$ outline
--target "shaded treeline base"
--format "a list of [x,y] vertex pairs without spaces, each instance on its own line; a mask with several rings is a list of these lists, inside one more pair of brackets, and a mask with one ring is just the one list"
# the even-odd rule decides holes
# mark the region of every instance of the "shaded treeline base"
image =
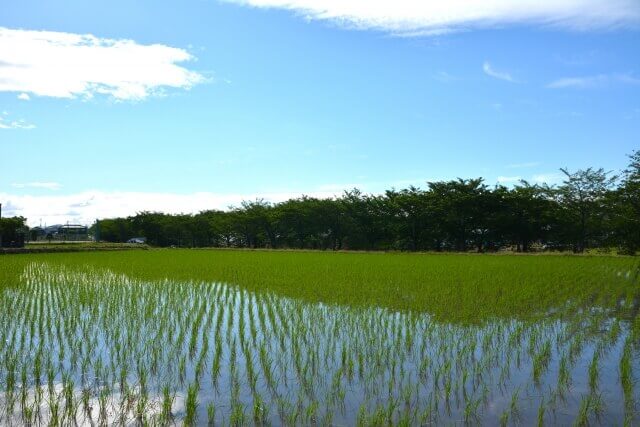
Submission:
[[275,204],[259,200],[246,202],[226,212],[212,210],[193,215],[169,215],[160,213],[142,212],[130,217],[101,220],[98,225],[101,239],[112,242],[123,242],[135,236],[145,236],[150,245],[192,247],[248,247],[379,250],[425,250],[486,251],[508,247],[525,252],[533,249],[570,250],[581,252],[588,248],[617,248],[625,253],[635,253],[640,247],[640,151],[630,155],[630,165],[619,178],[601,169],[587,169],[571,173],[562,169],[566,179],[560,186],[532,185],[524,181],[510,189],[500,185],[490,189],[481,178],[429,183],[427,189],[413,188],[386,191],[384,195],[368,195],[355,189],[333,199],[318,199],[304,196]]
[[145,250],[150,248],[146,245],[139,244],[117,243],[93,242],[53,242],[51,243],[32,243],[20,248],[0,248],[0,255],[7,254],[36,253],[67,252],[80,252],[103,251],[132,250]]

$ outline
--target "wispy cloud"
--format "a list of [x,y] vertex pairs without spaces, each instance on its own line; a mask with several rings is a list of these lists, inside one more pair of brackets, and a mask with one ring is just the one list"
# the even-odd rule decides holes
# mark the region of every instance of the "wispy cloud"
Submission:
[[434,78],[439,81],[447,83],[450,82],[454,81],[459,80],[458,77],[455,76],[445,71],[440,71],[435,74]]
[[27,183],[12,183],[11,186],[15,188],[38,188],[52,190],[57,190],[61,188],[61,184],[54,182],[31,182]]
[[28,99],[29,95],[63,98],[83,97],[88,98],[98,95],[106,95],[119,100],[141,100],[166,88],[176,88],[187,89],[206,79],[200,74],[176,64],[193,60],[193,56],[185,50],[160,44],[146,45],[139,44],[132,40],[118,40],[99,38],[89,34],[79,34],[60,32],[0,28],[0,92],[17,92],[20,99]]
[[30,100],[30,96],[26,93],[21,93],[16,97],[20,100],[28,101]]
[[511,185],[518,184],[522,181],[526,181],[530,183],[537,184],[542,184],[555,185],[561,183],[563,180],[563,175],[559,173],[553,172],[548,173],[544,173],[529,175],[499,176],[496,178],[498,184],[507,185]]
[[501,184],[505,184],[516,183],[520,181],[521,181],[522,177],[520,176],[498,176],[497,181]]
[[18,129],[27,130],[34,129],[35,125],[27,122],[23,119],[13,120],[8,119],[9,113],[4,110],[0,116],[0,129],[6,130],[11,129]]
[[556,172],[547,173],[537,174],[532,176],[532,180],[534,183],[543,184],[545,183],[551,185],[556,184],[562,182],[563,178],[563,174]]
[[225,0],[232,3],[262,8],[276,8],[294,11],[306,19],[313,20],[328,20],[348,28],[379,30],[399,35],[416,36],[436,35],[453,31],[477,28],[490,28],[518,24],[549,26],[577,30],[605,29],[633,26],[640,24],[640,3],[636,0],[488,0],[481,1],[455,0],[443,1],[425,0]]
[[589,76],[573,77],[566,77],[555,80],[547,84],[547,88],[556,89],[570,88],[583,89],[599,87],[614,84],[640,85],[640,78],[630,73],[616,73],[612,74],[602,74]]
[[483,64],[483,70],[485,74],[494,78],[510,82],[515,84],[515,80],[510,73],[503,71],[499,71],[493,68],[493,66],[486,60]]

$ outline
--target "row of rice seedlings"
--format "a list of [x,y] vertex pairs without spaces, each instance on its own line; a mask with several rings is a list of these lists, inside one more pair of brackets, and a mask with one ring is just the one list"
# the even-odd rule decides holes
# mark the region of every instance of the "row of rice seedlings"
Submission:
[[[0,379],[5,396],[0,401],[5,419],[70,421],[81,419],[110,421],[131,419],[166,424],[178,419],[187,424],[222,421],[233,423],[253,422],[265,424],[279,416],[279,422],[351,419],[349,414],[359,413],[358,419],[414,424],[424,420],[445,422],[459,417],[471,423],[480,422],[495,395],[511,393],[501,419],[516,420],[520,411],[520,393],[553,385],[550,396],[568,393],[573,367],[587,345],[597,347],[587,373],[593,394],[598,390],[600,355],[628,334],[625,324],[608,322],[607,316],[574,316],[568,319],[530,322],[497,320],[477,325],[457,325],[434,322],[427,314],[309,304],[264,293],[251,293],[232,286],[195,282],[143,282],[108,272],[55,270],[43,265],[29,266],[18,289],[0,296],[14,317],[0,316],[0,337],[7,345],[0,349]],[[628,337],[620,361],[620,381],[626,400],[633,402],[632,354],[634,349]],[[531,371],[530,381],[517,386],[511,378],[525,366]],[[39,391],[44,376],[49,402],[41,406],[44,394]],[[579,330],[587,322],[592,333],[572,334],[567,331]],[[586,402],[585,415],[596,413],[592,400]],[[547,409],[542,403],[538,412],[543,420]],[[548,369],[552,360],[558,360],[558,370]],[[609,331],[604,335],[597,332],[604,326]]]

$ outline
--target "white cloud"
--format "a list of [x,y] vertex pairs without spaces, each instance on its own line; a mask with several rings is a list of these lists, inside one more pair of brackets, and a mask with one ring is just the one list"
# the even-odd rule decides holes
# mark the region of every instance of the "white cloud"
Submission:
[[548,173],[537,174],[532,176],[532,182],[539,184],[543,184],[545,183],[551,185],[556,184],[562,182],[563,178],[563,174],[556,172]]
[[521,176],[498,176],[497,181],[501,184],[505,184],[516,183],[522,180]]
[[363,189],[366,185],[359,183],[352,183],[348,184],[328,184],[320,185],[316,190],[322,193],[327,193],[339,195],[346,191],[356,188]]
[[511,75],[507,72],[495,70],[487,60],[483,64],[483,71],[488,75],[494,78],[514,83],[515,81]]
[[30,100],[30,96],[26,93],[22,92],[24,93],[21,93],[16,97],[20,100],[28,101]]
[[516,24],[537,25],[566,28],[575,30],[606,29],[639,25],[640,21],[640,3],[636,0],[469,0],[326,0],[225,0],[232,3],[262,8],[276,8],[294,11],[306,19],[315,20],[327,20],[349,28],[379,30],[396,34],[414,36],[441,34],[451,31],[464,30],[472,28],[490,28]]
[[0,193],[0,200],[3,204],[3,216],[23,216],[27,218],[29,225],[34,226],[42,222],[50,225],[69,222],[74,223],[89,224],[100,218],[121,217],[131,215],[141,211],[154,211],[170,213],[196,213],[203,210],[216,209],[226,210],[231,205],[237,206],[244,200],[254,200],[259,197],[272,202],[277,202],[299,197],[303,194],[311,197],[326,198],[340,195],[343,189],[338,186],[327,186],[327,188],[309,192],[277,192],[257,194],[224,194],[205,192],[188,194],[137,192],[119,192],[87,191],[73,194],[40,196]]
[[590,76],[574,77],[568,77],[555,80],[547,85],[548,88],[556,89],[571,88],[583,89],[590,88],[600,87],[612,84],[621,84],[640,85],[640,78],[636,77],[630,73],[616,73],[614,74],[602,74]]
[[27,183],[12,183],[11,186],[15,188],[38,188],[52,190],[57,190],[61,188],[61,184],[54,182],[31,182]]
[[160,44],[142,45],[131,40],[99,38],[89,34],[77,34],[61,32],[21,30],[0,27],[0,91],[20,93],[19,97],[33,95],[62,98],[89,97],[96,95],[107,95],[119,100],[141,100],[153,94],[161,93],[166,87],[187,89],[204,80],[202,75],[176,64],[195,59],[186,50]]
[[7,118],[9,114],[4,110],[1,117],[0,115],[0,129],[4,130],[11,129],[20,129],[27,130],[34,129],[35,125],[29,123],[22,119],[14,120],[10,120]]

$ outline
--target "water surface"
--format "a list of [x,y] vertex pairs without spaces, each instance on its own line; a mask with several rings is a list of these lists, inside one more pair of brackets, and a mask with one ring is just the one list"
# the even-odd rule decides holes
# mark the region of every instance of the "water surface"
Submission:
[[637,342],[631,323],[610,308],[594,307],[568,311],[559,310],[534,320],[491,318],[473,324],[438,321],[425,312],[400,312],[378,307],[353,307],[301,301],[267,292],[252,292],[224,283],[137,280],[108,270],[59,268],[43,263],[34,263],[25,268],[16,285],[0,290],[0,424],[48,423],[68,424],[159,423],[307,425],[456,424],[519,425],[593,423],[605,425],[633,423],[638,366]]

